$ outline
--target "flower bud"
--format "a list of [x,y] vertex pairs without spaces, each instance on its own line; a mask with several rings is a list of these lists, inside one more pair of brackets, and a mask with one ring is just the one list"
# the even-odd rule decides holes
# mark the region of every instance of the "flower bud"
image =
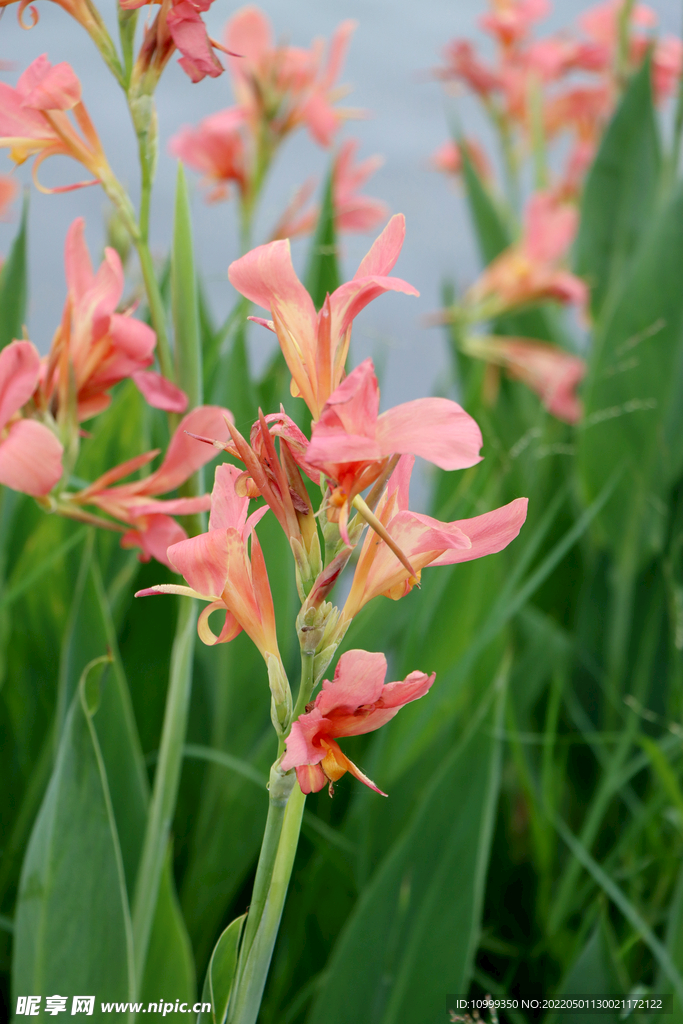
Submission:
[[281,661],[272,654],[267,653],[266,658],[270,688],[272,696],[271,707],[271,719],[277,732],[282,733],[286,728],[290,720],[293,707],[291,691],[288,680]]

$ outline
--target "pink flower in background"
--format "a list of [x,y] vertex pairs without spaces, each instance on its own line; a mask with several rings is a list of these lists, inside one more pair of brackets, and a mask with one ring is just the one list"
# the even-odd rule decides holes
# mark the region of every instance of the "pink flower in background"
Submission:
[[361,735],[376,730],[393,718],[403,706],[427,694],[436,676],[414,670],[401,682],[384,683],[388,665],[383,654],[351,649],[340,657],[333,680],[325,680],[315,700],[294,723],[286,743],[287,749],[280,766],[284,772],[296,768],[298,782],[303,793],[319,792],[327,783],[332,796],[332,785],[348,771],[375,792],[386,796],[343,752],[335,741],[339,737]]
[[445,81],[454,80],[463,82],[475,93],[486,100],[499,89],[501,85],[500,75],[481,62],[476,54],[474,46],[468,39],[455,39],[449,43],[443,52],[446,65],[436,70],[436,76]]
[[492,177],[491,167],[484,151],[480,145],[474,139],[465,139],[460,143],[450,140],[444,143],[434,151],[431,157],[431,165],[436,170],[454,176],[460,175],[463,169],[462,150],[463,145],[469,159],[482,180],[489,181]]
[[242,134],[246,116],[240,107],[231,107],[203,119],[196,128],[185,126],[169,140],[169,152],[203,175],[203,183],[210,189],[206,198],[210,203],[228,198],[231,183],[236,185],[241,194],[245,192],[248,180],[246,148]]
[[[221,464],[216,470],[208,532],[175,544],[168,550],[168,560],[172,568],[183,575],[190,586],[161,585],[138,592],[136,596],[169,593],[181,594],[210,602],[198,619],[198,634],[204,643],[211,645],[230,641],[243,629],[252,640],[267,661],[270,656],[280,661],[276,634],[273,601],[264,560],[254,528],[267,510],[267,506],[247,517],[249,498],[237,495],[234,484],[241,472],[231,465]],[[226,614],[224,624],[218,637],[211,631],[208,620],[211,614],[220,609]],[[247,549],[251,537],[251,555]]]
[[40,357],[34,346],[29,341],[14,341],[0,352],[0,483],[35,497],[46,495],[61,478],[63,447],[49,428],[34,419],[21,417],[20,411],[32,397],[37,387],[40,373]]
[[189,401],[187,395],[179,388],[155,371],[139,370],[132,374],[132,379],[138,389],[150,406],[171,413],[185,413]]
[[341,537],[348,543],[346,524],[352,499],[378,478],[393,455],[408,453],[420,456],[443,469],[452,470],[471,467],[480,461],[481,433],[475,421],[456,403],[443,398],[424,398],[401,404],[379,415],[379,389],[372,361],[367,359],[352,371],[329,398],[312,430],[311,442],[306,453],[306,462],[323,473],[334,486],[331,505],[338,509]]
[[277,137],[282,137],[300,124],[305,124],[314,140],[324,147],[329,146],[346,112],[334,107],[336,96],[334,87],[342,69],[350,37],[356,25],[351,21],[342,22],[331,39],[326,62],[323,55],[324,42],[316,39],[310,50],[274,44],[271,24],[266,15],[256,6],[247,6],[235,13],[226,25],[224,40],[227,50],[241,56],[228,59],[237,99],[255,126],[266,122]]
[[[215,49],[224,50],[222,45],[208,36],[201,14],[209,9],[213,0],[152,0],[162,6],[153,24],[146,28],[143,43],[139,53],[135,76],[139,78],[152,66],[156,64],[156,71],[159,75],[176,48],[182,55],[178,63],[195,84],[206,77],[219,77],[225,69],[216,56]],[[130,10],[148,5],[150,0],[120,0],[121,8]]]
[[[61,323],[55,335],[49,356],[45,358],[41,384],[44,403],[49,406],[65,407],[72,380],[77,392],[77,412],[79,421],[85,420],[107,408],[111,400],[108,392],[114,384],[148,367],[153,361],[156,336],[150,327],[129,315],[116,313],[116,308],[124,289],[124,276],[120,258],[114,249],[106,248],[103,261],[95,274],[93,270],[84,236],[85,219],[77,218],[70,227],[65,244],[65,264],[68,292]],[[164,402],[159,387],[143,385],[142,392],[152,405],[158,405],[157,396]]]
[[584,360],[555,346],[532,339],[496,336],[477,337],[468,338],[464,348],[469,354],[505,368],[510,376],[523,382],[540,397],[543,404],[555,418],[571,424],[578,422],[582,414],[582,405],[576,394],[576,389],[585,376],[587,368]]
[[578,223],[578,214],[575,207],[564,202],[551,192],[539,192],[533,196],[526,208],[521,241],[507,249],[490,264],[466,295],[468,303],[483,306],[487,318],[508,309],[529,303],[552,300],[585,308],[587,301],[587,288],[583,281],[559,266],[574,238]]
[[419,580],[421,570],[428,566],[441,566],[473,560],[502,550],[516,538],[526,518],[527,498],[518,498],[505,506],[472,518],[448,523],[409,510],[409,488],[414,459],[412,455],[402,455],[378,504],[375,514],[394,541],[415,569],[417,576],[413,578],[388,545],[373,531],[367,532],[355,570],[351,589],[342,613],[344,619],[349,621],[370,601],[381,594],[396,601],[406,595]]
[[15,179],[7,175],[0,175],[0,220],[6,219],[10,206],[15,199],[19,191],[19,187]]
[[405,281],[389,275],[399,256],[405,233],[405,222],[402,215],[395,215],[389,222],[361,263],[353,279],[337,288],[318,313],[309,294],[299,280],[292,266],[289,241],[280,240],[258,247],[230,265],[228,275],[233,286],[248,299],[271,311],[273,322],[257,320],[276,333],[292,377],[292,394],[303,397],[315,420],[319,417],[326,401],[344,377],[353,319],[370,301],[390,290],[416,295],[417,291]]
[[[389,216],[389,208],[382,201],[359,193],[360,189],[383,163],[383,158],[377,155],[355,164],[355,157],[359,144],[357,140],[349,139],[341,146],[333,167],[333,203],[336,229],[337,233],[350,232],[368,232],[373,230]],[[275,229],[273,240],[295,237],[310,233],[315,229],[320,215],[319,205],[305,211],[306,203],[312,192],[313,182],[307,182],[297,193]]]
[[675,90],[683,70],[683,42],[675,36],[665,36],[662,40],[657,42],[654,49],[652,61],[653,83],[656,101],[660,101],[672,95]]
[[[11,160],[20,165],[33,155],[37,156],[33,169],[34,181],[42,191],[62,192],[109,179],[111,172],[98,136],[81,100],[81,85],[70,65],[64,62],[53,66],[44,54],[32,62],[19,78],[16,88],[0,82],[0,148],[9,148]],[[83,182],[50,190],[39,185],[36,176],[40,165],[48,156],[65,155],[79,161],[94,177],[94,182]],[[80,133],[68,117],[72,113]]]
[[492,11],[480,17],[479,22],[482,28],[495,37],[502,46],[508,47],[518,44],[528,36],[535,22],[544,19],[550,12],[550,5],[549,0],[492,0]]
[[212,406],[199,406],[185,416],[174,433],[161,466],[143,479],[124,484],[113,485],[148,463],[158,454],[158,450],[147,452],[111,469],[71,499],[79,505],[93,505],[113,518],[132,527],[122,538],[122,546],[142,548],[141,560],[147,561],[152,558],[173,568],[166,554],[168,546],[187,538],[184,529],[170,517],[205,511],[210,507],[211,497],[208,493],[199,497],[158,500],[157,496],[175,490],[199,469],[215,456],[216,452],[188,436],[188,431],[206,433],[223,439],[229,436],[224,417],[232,417],[228,410]]

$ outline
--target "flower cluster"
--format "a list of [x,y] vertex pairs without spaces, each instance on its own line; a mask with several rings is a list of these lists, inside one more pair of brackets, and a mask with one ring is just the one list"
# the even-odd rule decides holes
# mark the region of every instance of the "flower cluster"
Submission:
[[[141,591],[140,595],[179,593],[208,602],[198,621],[198,634],[206,644],[229,642],[243,629],[257,646],[267,665],[272,697],[272,720],[287,750],[279,766],[284,773],[295,767],[301,789],[307,793],[330,786],[348,771],[374,790],[381,792],[342,752],[335,739],[370,732],[388,721],[407,703],[426,694],[435,677],[414,671],[402,682],[384,684],[386,662],[383,655],[351,650],[340,658],[333,681],[326,681],[312,704],[311,697],[354,618],[368,602],[382,595],[398,601],[419,583],[423,568],[475,559],[504,549],[517,535],[526,517],[526,498],[465,521],[443,522],[409,510],[409,480],[416,455],[445,470],[463,469],[480,462],[481,434],[475,422],[458,404],[445,398],[417,399],[379,414],[380,391],[370,359],[346,373],[352,321],[365,305],[389,289],[416,295],[412,286],[390,274],[403,245],[404,220],[394,216],[374,244],[352,280],[340,286],[318,312],[293,270],[287,241],[275,241],[254,250],[232,264],[228,276],[238,291],[270,312],[272,320],[257,320],[276,334],[292,376],[292,394],[305,400],[314,422],[308,439],[284,411],[260,416],[247,439],[227,419],[228,440],[205,432],[197,438],[232,455],[244,468],[223,464],[216,469],[208,532],[169,546],[167,559],[189,585],[164,584]],[[274,606],[264,558],[257,536],[257,523],[270,509],[291,545],[301,603],[297,623],[304,668],[300,694],[295,706],[278,646]],[[327,600],[357,545],[361,545],[346,603],[340,609]],[[321,508],[313,507],[305,479],[322,488]],[[219,633],[213,631],[208,620],[215,611],[224,615]],[[249,514],[249,502],[260,499],[265,503]]]

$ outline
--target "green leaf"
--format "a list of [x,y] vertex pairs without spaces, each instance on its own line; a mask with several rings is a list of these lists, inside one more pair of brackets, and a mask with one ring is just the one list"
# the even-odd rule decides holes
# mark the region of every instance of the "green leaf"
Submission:
[[15,994],[96,994],[97,999],[124,1001],[134,997],[132,934],[123,864],[105,768],[91,713],[92,700],[86,700],[86,681],[90,670],[102,660],[87,665],[69,709],[53,773],[34,828],[23,867],[15,921],[15,951],[13,967],[13,989]]
[[654,220],[634,262],[613,313],[596,338],[584,394],[585,413],[578,436],[577,460],[585,501],[591,501],[615,467],[626,466],[626,472],[597,521],[602,542],[619,550],[629,532],[642,553],[660,548],[667,514],[662,503],[669,485],[680,472],[683,461],[683,352],[681,341],[683,330],[683,293],[680,284],[683,267],[683,187],[679,187],[669,203]]
[[246,919],[246,914],[235,919],[222,933],[213,950],[207,970],[202,993],[202,1003],[211,1003],[211,1014],[204,1012],[198,1015],[197,1024],[222,1024],[226,1013],[237,966],[238,949],[243,926]]
[[644,232],[650,223],[656,203],[661,161],[657,122],[653,105],[650,61],[646,60],[631,81],[611,122],[604,135],[595,161],[589,173],[583,193],[579,233],[576,245],[576,272],[587,279],[591,289],[592,311],[597,318],[608,300],[623,289],[630,261]]
[[481,912],[500,774],[500,744],[498,738],[504,705],[505,681],[502,675],[490,689],[478,725],[463,743],[447,756],[425,791],[405,831],[392,848],[361,895],[337,943],[328,966],[327,975],[309,1017],[309,1024],[357,1024],[396,1024],[400,1021],[418,1021],[433,1024],[443,1020],[445,992],[467,992],[479,937]]
[[512,240],[508,226],[472,161],[463,140],[459,137],[456,141],[462,156],[463,175],[470,214],[475,230],[482,262],[486,265],[510,245]]
[[[582,995],[601,994],[606,996],[624,994],[624,985],[615,964],[607,932],[607,925],[603,911],[586,944],[579,953],[558,990],[561,995]],[[551,1015],[551,1021],[566,1024],[616,1024],[619,1015],[607,1013],[583,1014],[564,1013],[560,1016]]]
[[325,185],[322,204],[315,233],[311,245],[304,281],[317,310],[321,309],[327,294],[331,294],[341,284],[337,255],[337,244],[333,193],[335,160],[333,160]]
[[190,409],[201,404],[203,391],[199,312],[196,275],[194,262],[191,219],[187,183],[182,165],[179,161],[177,173],[173,244],[171,259],[171,293],[174,327],[177,382],[188,396]]
[[[139,997],[143,1003],[159,1002],[162,997],[165,1003],[178,1000],[192,1004],[195,998],[196,985],[194,964],[191,946],[176,894],[171,872],[171,860],[169,855],[162,877],[144,974]],[[146,1012],[145,1022],[162,1019],[163,1015]]]
[[26,196],[23,205],[20,228],[7,259],[0,270],[0,348],[4,347],[12,341],[23,337],[23,328],[26,321],[27,293],[27,234],[28,200]]

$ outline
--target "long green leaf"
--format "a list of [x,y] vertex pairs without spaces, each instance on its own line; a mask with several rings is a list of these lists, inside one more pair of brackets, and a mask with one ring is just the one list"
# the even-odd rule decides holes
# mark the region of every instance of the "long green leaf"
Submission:
[[246,913],[233,921],[222,933],[213,950],[207,970],[202,993],[202,1002],[211,1004],[211,1013],[203,1012],[197,1016],[197,1024],[222,1024],[225,1017],[237,966],[237,958],[240,939],[246,917]]
[[337,255],[337,245],[334,204],[334,160],[325,183],[322,206],[319,215],[315,234],[312,240],[305,277],[305,283],[317,309],[321,309],[327,294],[331,294],[341,284]]
[[12,246],[10,253],[0,272],[0,350],[12,341],[23,337],[23,328],[26,322],[27,295],[28,291],[27,278],[27,240],[28,198],[24,199],[20,228]]
[[576,245],[576,270],[590,283],[592,309],[595,316],[599,315],[609,297],[624,286],[629,263],[643,233],[650,221],[656,203],[661,160],[657,125],[652,96],[650,60],[646,60],[638,73],[633,77],[611,122],[603,137],[597,157],[589,173],[583,193],[579,234]]
[[198,297],[192,238],[192,230],[187,183],[182,165],[179,161],[177,172],[173,242],[171,261],[171,293],[174,328],[177,381],[189,398],[189,409],[201,404],[203,389]]

